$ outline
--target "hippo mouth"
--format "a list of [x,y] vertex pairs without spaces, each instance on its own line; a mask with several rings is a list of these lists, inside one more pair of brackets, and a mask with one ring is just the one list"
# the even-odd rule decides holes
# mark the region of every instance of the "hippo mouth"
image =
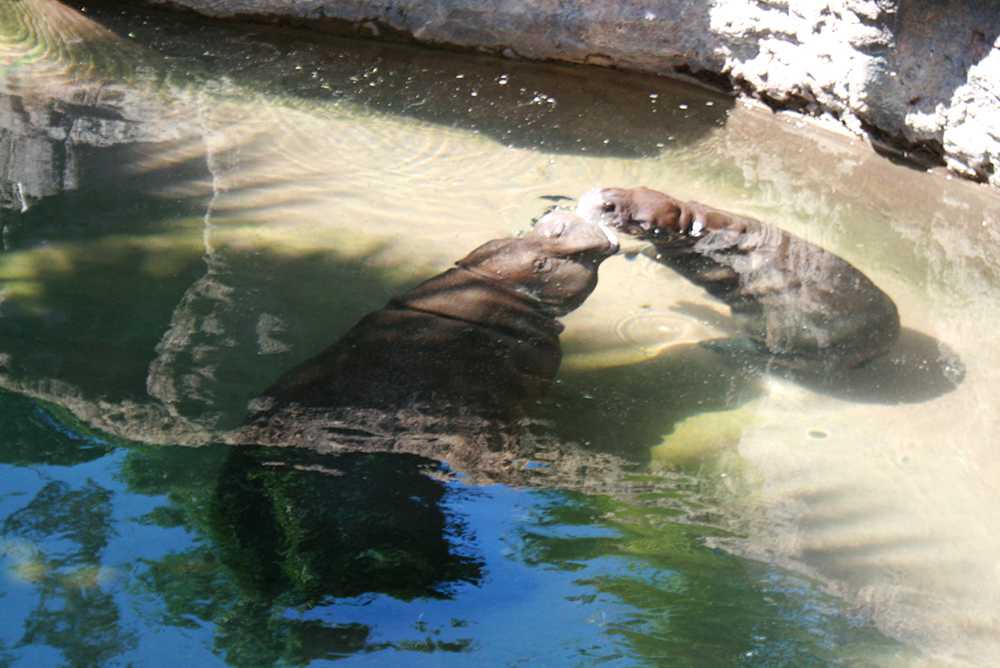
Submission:
[[585,193],[579,198],[576,208],[576,213],[585,220],[600,227],[609,238],[615,237],[617,243],[616,231],[631,236],[640,236],[650,234],[652,229],[650,221],[633,220],[613,203],[608,201],[603,197],[601,189],[595,189]]
[[597,225],[598,229],[605,235],[611,247],[611,254],[617,253],[620,248],[620,242],[618,237],[609,225],[608,225],[602,220],[598,220]]
[[[638,212],[620,197],[617,189],[605,189],[597,188],[580,195],[575,212],[586,221],[599,226],[608,234],[624,235],[625,242],[618,242],[619,251],[627,256],[632,256],[647,251],[650,241],[662,247],[671,244],[681,236],[656,225],[652,219],[646,217],[649,213]],[[699,221],[697,232],[694,237],[701,236],[702,225]]]
[[563,195],[546,195],[541,198],[557,203],[549,206],[543,215],[533,220],[535,224],[547,215],[555,211],[565,211],[574,213],[588,223],[597,227],[611,246],[608,255],[614,255],[620,250],[620,240],[613,228],[625,229],[620,220],[608,220],[609,216],[593,215],[588,209],[593,203],[584,204],[583,200],[601,195],[597,189],[584,194],[575,209],[558,203],[565,200],[571,202],[577,199]]
[[575,211],[584,220],[598,227],[615,247],[615,253],[620,252],[630,257],[641,252],[648,247],[648,241],[654,234],[651,221],[633,220],[620,209],[603,197],[601,189],[595,189],[584,193],[579,197]]

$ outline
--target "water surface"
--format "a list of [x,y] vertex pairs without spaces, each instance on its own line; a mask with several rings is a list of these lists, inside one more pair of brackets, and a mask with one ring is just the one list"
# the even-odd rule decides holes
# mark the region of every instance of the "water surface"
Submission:
[[[682,84],[595,69],[526,63],[189,20],[33,0],[0,7],[0,196],[2,203],[0,382],[4,388],[3,599],[11,614],[0,643],[0,657],[11,663],[150,664],[186,651],[194,664],[302,663],[339,657],[370,661],[578,664],[785,665],[991,664],[1000,658],[997,456],[999,198],[982,188],[888,162],[855,140]],[[412,457],[237,451],[211,442],[243,419],[246,403],[287,369],[330,344],[362,315],[489,239],[523,230],[556,196],[573,197],[594,186],[641,184],[768,220],[848,258],[896,300],[905,330],[896,351],[836,384],[801,381],[714,353],[697,344],[733,331],[726,309],[643,256],[608,260],[592,298],[567,318],[561,379],[538,413],[558,440],[577,444],[601,464],[555,479],[541,460],[535,483],[513,487]]]

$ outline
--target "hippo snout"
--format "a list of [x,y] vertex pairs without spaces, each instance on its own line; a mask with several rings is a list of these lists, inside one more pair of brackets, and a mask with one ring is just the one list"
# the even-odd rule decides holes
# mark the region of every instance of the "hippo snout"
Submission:
[[584,253],[594,253],[606,256],[614,255],[619,250],[619,242],[617,237],[603,221],[589,221],[570,211],[557,209],[550,212],[541,218],[531,231],[536,234],[553,241],[560,255],[574,255]]
[[602,224],[629,235],[644,238],[648,237],[661,238],[685,233],[685,211],[683,203],[663,193],[642,187],[628,189],[620,188],[602,188],[589,191],[580,198],[575,212],[586,220],[596,224]]

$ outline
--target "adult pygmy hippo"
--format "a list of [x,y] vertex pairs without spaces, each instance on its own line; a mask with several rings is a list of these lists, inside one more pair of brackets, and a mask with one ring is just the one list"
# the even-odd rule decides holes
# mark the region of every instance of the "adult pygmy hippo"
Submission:
[[895,303],[858,269],[834,254],[774,226],[694,202],[683,202],[657,191],[642,187],[632,189],[610,188],[594,190],[581,197],[576,212],[590,222],[607,224],[628,234],[650,240],[654,244],[656,259],[730,306],[733,313],[744,321],[744,329],[757,348],[785,366],[803,369],[853,368],[887,351],[899,337],[900,323]]
[[[597,284],[598,265],[619,249],[616,238],[608,230],[566,211],[552,211],[521,237],[488,241],[453,266],[364,317],[332,346],[281,377],[257,402],[259,410],[250,419],[243,436],[259,443],[310,441],[343,438],[353,434],[406,429],[384,417],[402,412],[449,421],[466,417],[505,421],[522,417],[524,406],[540,397],[554,379],[562,356],[558,337],[563,327],[556,319],[581,305]],[[308,421],[325,426],[319,429],[302,426]]]

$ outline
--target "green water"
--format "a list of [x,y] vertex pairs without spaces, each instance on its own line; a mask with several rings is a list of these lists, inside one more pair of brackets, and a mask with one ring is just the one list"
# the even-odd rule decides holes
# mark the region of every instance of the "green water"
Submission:
[[[0,665],[301,665],[338,660],[385,665],[987,665],[998,656],[996,495],[1000,327],[1000,199],[984,189],[890,163],[857,141],[742,106],[729,97],[674,82],[590,68],[535,64],[138,12],[121,5],[26,0],[0,5],[0,388],[0,605]],[[767,219],[850,259],[897,301],[904,327],[899,346],[883,359],[835,384],[798,382],[714,353],[698,343],[733,332],[727,311],[644,256],[610,258],[588,303],[565,319],[561,377],[536,412],[538,451],[513,476],[485,466],[453,467],[408,455],[284,451],[219,445],[246,414],[246,404],[283,372],[331,344],[365,313],[484,242],[525,229],[556,196],[572,198],[595,186],[642,184]]]

